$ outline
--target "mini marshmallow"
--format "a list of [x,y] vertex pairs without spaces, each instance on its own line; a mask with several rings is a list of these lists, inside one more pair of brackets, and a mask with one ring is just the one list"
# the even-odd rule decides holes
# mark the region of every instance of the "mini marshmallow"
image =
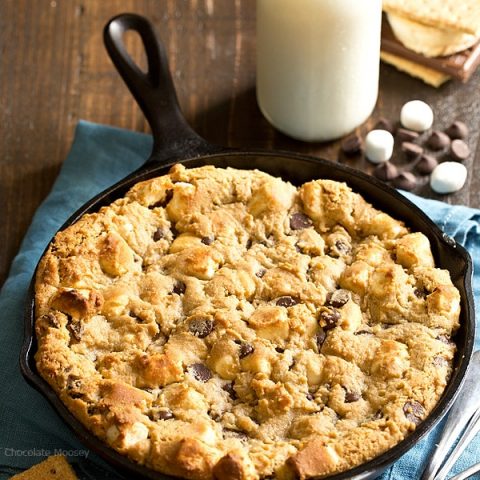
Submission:
[[433,112],[430,106],[424,102],[419,100],[413,100],[404,104],[401,110],[400,117],[401,123],[404,127],[418,132],[422,132],[432,127],[434,117]]
[[461,189],[465,183],[467,175],[467,169],[463,164],[456,162],[444,162],[436,166],[431,175],[430,181],[430,185],[433,190],[438,193],[441,194],[453,193]]
[[379,164],[387,161],[392,157],[394,143],[394,139],[391,133],[385,130],[372,130],[367,135],[365,139],[365,153],[367,158],[373,163]]

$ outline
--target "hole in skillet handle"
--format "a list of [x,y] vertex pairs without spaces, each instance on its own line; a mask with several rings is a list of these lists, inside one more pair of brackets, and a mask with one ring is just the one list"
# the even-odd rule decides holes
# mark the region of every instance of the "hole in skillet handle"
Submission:
[[[224,147],[210,144],[198,135],[187,123],[181,111],[170,72],[166,52],[164,46],[158,37],[153,26],[145,17],[130,13],[125,13],[112,18],[106,25],[103,32],[105,47],[115,67],[137,102],[145,116],[151,128],[154,140],[153,150],[143,168],[153,165],[157,166],[172,160],[180,160],[215,153],[227,152],[231,150]],[[128,53],[124,40],[127,31],[134,31],[140,36],[147,58],[147,71],[143,72]]]

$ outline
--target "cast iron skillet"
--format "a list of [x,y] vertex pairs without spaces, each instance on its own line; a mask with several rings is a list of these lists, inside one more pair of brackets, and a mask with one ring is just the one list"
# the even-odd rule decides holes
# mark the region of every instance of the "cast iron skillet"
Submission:
[[[376,458],[349,471],[331,476],[330,480],[351,479],[374,479],[424,436],[444,415],[455,399],[462,382],[472,353],[475,325],[471,283],[472,263],[467,251],[446,235],[419,209],[398,192],[373,178],[345,166],[309,156],[286,152],[244,151],[227,149],[209,144],[195,133],[186,123],[179,108],[164,49],[157,39],[152,26],[145,18],[132,14],[123,14],[112,19],[104,28],[104,41],[111,59],[143,111],[152,129],[154,140],[153,153],[140,169],[98,195],[81,207],[60,229],[66,228],[84,214],[92,212],[120,197],[137,182],[167,173],[172,164],[180,162],[189,168],[207,165],[245,169],[259,169],[298,185],[316,178],[327,178],[346,182],[378,208],[405,222],[414,230],[423,232],[430,240],[437,265],[450,271],[454,283],[461,293],[461,326],[455,338],[458,348],[454,361],[453,373],[443,396],[426,420],[408,437],[393,448]],[[32,278],[25,317],[25,337],[20,359],[21,371],[28,382],[48,399],[56,411],[86,445],[120,470],[129,474],[129,478],[166,479],[172,478],[137,464],[114,451],[88,431],[66,408],[49,385],[41,378],[36,368],[34,358],[37,347],[34,329],[35,307],[33,283]],[[127,54],[122,37],[128,29],[135,31],[141,36],[148,59],[148,73],[142,72]]]

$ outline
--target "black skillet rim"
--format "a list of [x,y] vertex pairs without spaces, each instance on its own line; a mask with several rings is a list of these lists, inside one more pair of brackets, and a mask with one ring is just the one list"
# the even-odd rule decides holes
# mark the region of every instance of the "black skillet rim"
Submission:
[[[166,173],[169,167],[176,163],[209,165],[210,161],[220,157],[245,156],[257,156],[282,157],[322,165],[337,174],[355,175],[372,186],[383,191],[391,200],[399,201],[409,208],[416,217],[421,220],[442,246],[460,256],[465,263],[462,279],[463,292],[466,309],[463,313],[465,336],[463,350],[456,353],[457,365],[440,400],[426,419],[420,424],[418,428],[395,446],[371,460],[349,470],[325,478],[336,480],[374,478],[373,475],[379,475],[424,437],[444,416],[454,401],[461,387],[473,351],[475,330],[475,320],[471,279],[473,269],[471,257],[466,249],[453,241],[441,231],[427,215],[400,193],[374,178],[347,166],[306,155],[281,151],[259,151],[227,150],[221,153],[180,160],[171,159],[159,166],[146,165],[119,182],[97,195],[75,212],[62,226],[59,230],[63,230],[85,213],[96,210],[106,199],[113,200],[112,192],[117,198],[121,191],[131,187],[135,183]],[[34,325],[34,275],[29,288],[27,307],[25,313],[25,336],[20,355],[20,368],[25,379],[46,398],[65,422],[86,445],[115,467],[124,469],[146,478],[167,480],[174,477],[164,474],[138,464],[115,451],[99,439],[74,417],[49,385],[36,371],[34,359],[36,348]],[[374,202],[385,203],[376,199],[373,194]]]

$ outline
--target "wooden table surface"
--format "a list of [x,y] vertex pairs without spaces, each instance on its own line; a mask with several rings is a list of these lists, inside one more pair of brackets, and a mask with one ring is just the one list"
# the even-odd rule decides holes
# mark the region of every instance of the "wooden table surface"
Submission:
[[[292,140],[275,131],[261,115],[255,100],[255,4],[254,0],[14,0],[3,0],[0,18],[0,203],[0,286],[5,278],[11,261],[17,250],[36,209],[48,193],[71,144],[76,123],[81,119],[143,131],[149,131],[145,119],[108,59],[102,40],[102,29],[107,20],[115,14],[130,11],[145,15],[153,21],[166,45],[180,102],[187,119],[196,130],[209,141],[223,145],[285,149],[321,156],[334,161],[338,159],[338,142],[323,144],[308,144]],[[397,120],[402,103],[418,97],[431,104],[436,114],[436,127],[443,128],[456,118],[465,120],[471,129],[469,144],[473,153],[467,162],[470,174],[463,191],[443,199],[480,208],[480,178],[474,176],[474,163],[480,163],[479,135],[480,131],[480,70],[465,86],[453,81],[436,90],[387,66],[381,67],[380,94],[374,116],[359,130],[366,133],[382,115]],[[133,57],[142,61],[142,49],[137,37],[128,37],[128,46]],[[366,162],[360,159],[355,165],[366,168]],[[432,196],[427,188],[421,194]]]

